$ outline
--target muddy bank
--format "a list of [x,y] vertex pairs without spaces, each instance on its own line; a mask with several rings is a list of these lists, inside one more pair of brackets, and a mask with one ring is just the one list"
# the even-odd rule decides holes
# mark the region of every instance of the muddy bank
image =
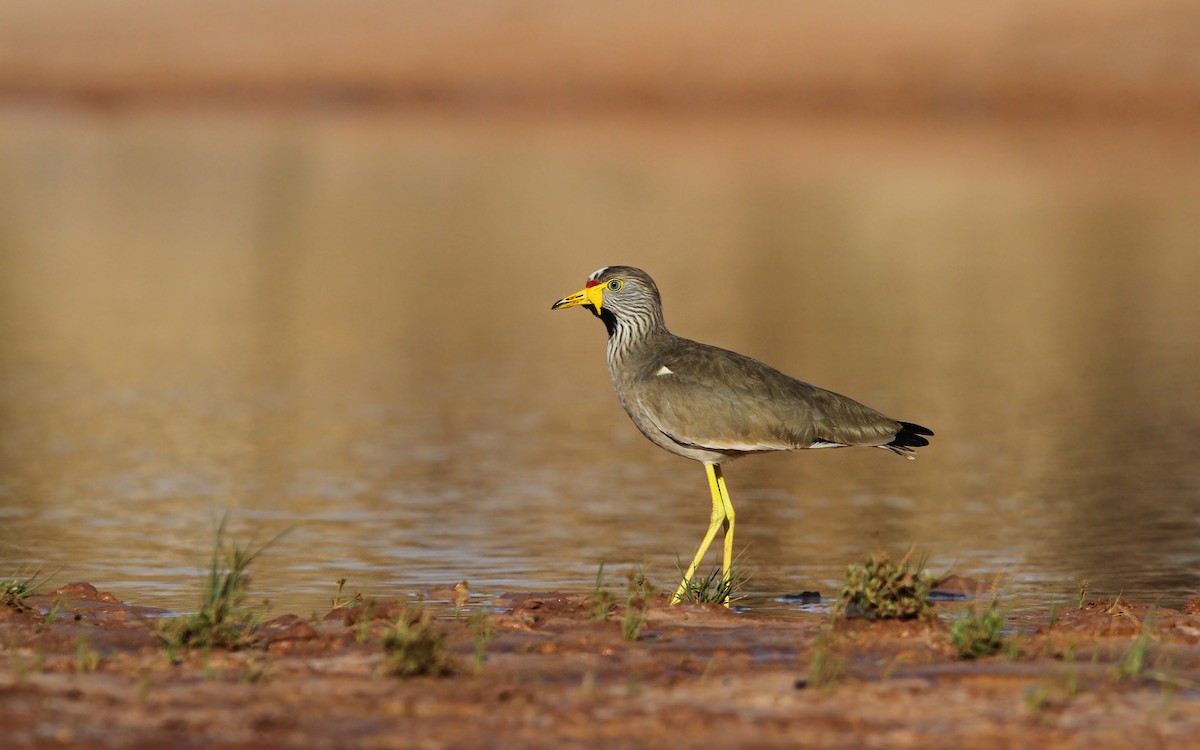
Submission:
[[405,607],[398,602],[354,603],[308,617],[286,615],[262,624],[252,643],[235,651],[183,652],[170,659],[155,629],[167,613],[125,605],[85,584],[74,584],[0,609],[0,723],[10,748],[105,747],[596,747],[750,745],[758,747],[1057,747],[1182,746],[1200,733],[1200,598],[1177,611],[1121,602],[1094,602],[1083,607],[1009,618],[1009,629],[1019,640],[1001,655],[961,662],[950,645],[946,617],[925,623],[843,621],[831,627],[829,616],[817,614],[786,622],[726,611],[715,605],[668,606],[651,602],[636,641],[622,638],[623,609],[618,605],[600,622],[586,596],[517,594],[501,601],[482,638],[483,615],[438,618],[434,624],[454,667],[450,676],[387,677],[382,638]]

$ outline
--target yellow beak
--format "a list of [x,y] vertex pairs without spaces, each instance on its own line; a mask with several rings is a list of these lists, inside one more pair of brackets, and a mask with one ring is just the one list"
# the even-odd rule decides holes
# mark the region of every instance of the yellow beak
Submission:
[[583,305],[591,305],[594,309],[594,313],[598,315],[602,307],[604,285],[598,284],[586,288],[574,294],[559,300],[552,305],[552,310]]

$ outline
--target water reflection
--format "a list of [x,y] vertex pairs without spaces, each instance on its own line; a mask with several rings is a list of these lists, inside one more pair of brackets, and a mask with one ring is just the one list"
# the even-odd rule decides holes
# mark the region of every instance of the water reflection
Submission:
[[675,332],[742,351],[939,432],[935,447],[911,463],[871,450],[748,458],[727,468],[754,603],[810,588],[831,594],[845,564],[877,547],[930,549],[934,566],[986,578],[1003,574],[1007,592],[1025,607],[1065,598],[1085,579],[1094,593],[1176,602],[1200,588],[1200,472],[1193,457],[1200,416],[1200,321],[1191,287],[1200,275],[1196,140],[1183,134],[892,130],[766,122],[693,128],[660,122],[482,123],[404,118],[126,115],[93,120],[64,113],[11,111],[0,122],[0,568],[29,564],[100,585],[135,603],[189,607],[222,509],[241,538],[292,529],[261,561],[255,588],[287,609],[323,607],[338,580],[388,596],[467,578],[475,591],[589,587],[601,560],[612,570],[649,562],[652,579],[667,585],[704,531],[709,503],[700,467],[653,449],[625,420],[606,381],[602,327],[587,315],[549,314],[548,306],[601,264],[636,263],[657,276]]

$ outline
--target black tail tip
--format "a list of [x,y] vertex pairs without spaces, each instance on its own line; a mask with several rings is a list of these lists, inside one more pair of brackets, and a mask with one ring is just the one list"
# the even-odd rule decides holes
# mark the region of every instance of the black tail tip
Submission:
[[900,421],[901,428],[887,447],[891,448],[910,449],[929,445],[929,441],[923,436],[934,436],[933,431],[923,426],[913,423]]
[[899,423],[902,428],[902,432],[908,432],[918,435],[933,436],[935,433],[930,429],[918,424],[901,421]]

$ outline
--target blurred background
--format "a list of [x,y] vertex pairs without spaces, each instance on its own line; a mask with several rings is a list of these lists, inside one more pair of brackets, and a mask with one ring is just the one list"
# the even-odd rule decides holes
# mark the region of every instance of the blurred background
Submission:
[[293,0],[183,2],[7,0],[0,12],[0,577],[40,570],[57,584],[84,579],[132,603],[192,610],[220,518],[241,543],[287,533],[257,562],[253,591],[286,612],[326,608],[339,580],[373,595],[402,596],[465,579],[479,598],[516,590],[590,591],[601,561],[611,576],[645,563],[652,581],[669,588],[705,530],[710,506],[701,466],[653,448],[625,418],[607,381],[604,328],[586,312],[548,310],[604,264],[636,264],[657,278],[674,332],[742,352],[938,433],[914,463],[877,451],[828,451],[747,458],[727,467],[749,603],[761,610],[802,589],[835,595],[844,567],[874,550],[928,550],[932,568],[1002,582],[1003,595],[1020,609],[1073,601],[1085,580],[1093,594],[1178,604],[1200,586],[1200,4],[1170,0],[947,2],[564,3],[536,0],[453,3]]

